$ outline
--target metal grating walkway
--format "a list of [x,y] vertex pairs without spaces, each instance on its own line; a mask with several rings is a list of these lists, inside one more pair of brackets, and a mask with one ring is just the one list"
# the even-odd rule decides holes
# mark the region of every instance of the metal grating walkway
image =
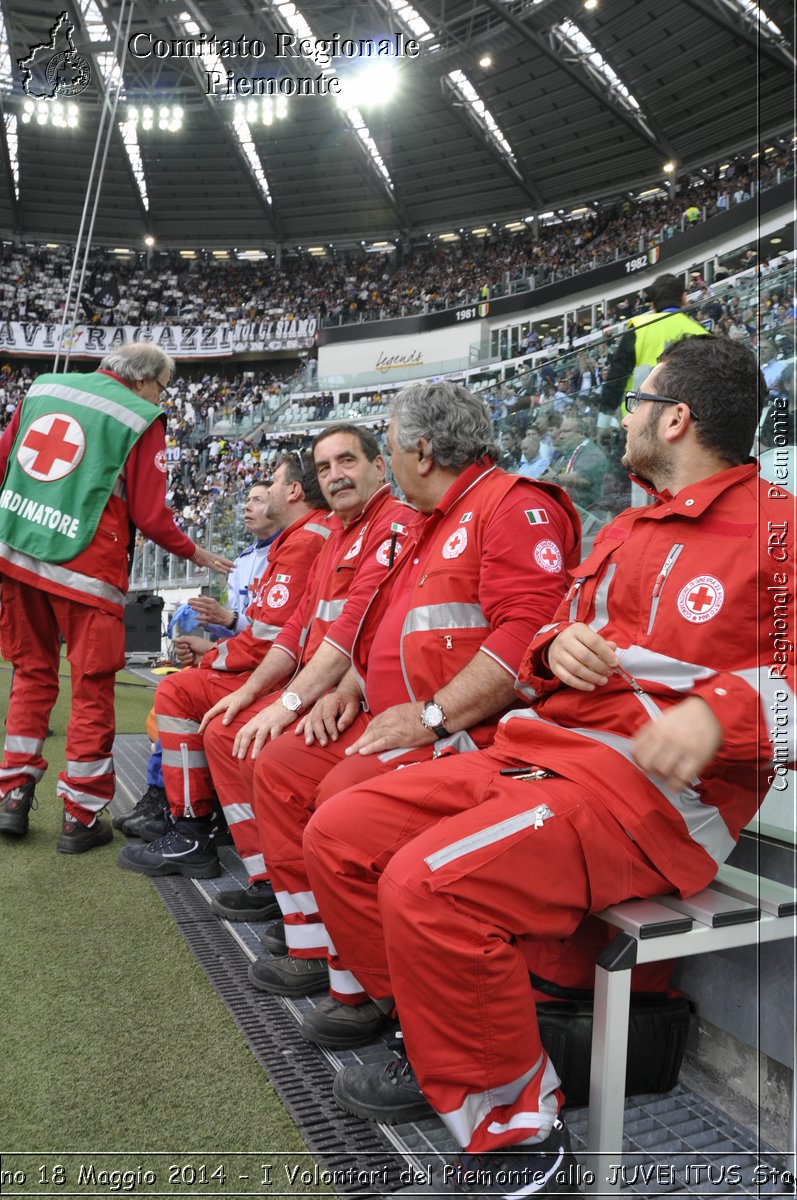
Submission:
[[[332,1052],[312,1045],[296,1035],[296,1025],[316,1002],[313,997],[285,999],[255,991],[247,981],[248,963],[265,954],[258,938],[263,926],[220,920],[209,908],[213,895],[236,882],[245,887],[248,878],[233,848],[220,847],[222,874],[218,879],[202,881],[171,877],[152,881],[185,940],[233,1018],[313,1152],[326,1169],[339,1172],[336,1191],[339,1196],[388,1194],[400,1187],[399,1172],[408,1165],[423,1168],[458,1149],[441,1122],[433,1116],[408,1125],[379,1126],[342,1112],[332,1098],[332,1080],[337,1070],[350,1063],[384,1063],[392,1053],[393,1031],[388,1031],[380,1041],[362,1049]],[[680,1085],[666,1095],[637,1096],[626,1100],[622,1167],[608,1155],[603,1170],[607,1178],[620,1169],[624,1194],[644,1197],[678,1195],[711,1198],[796,1194],[782,1157],[708,1101]],[[117,773],[116,811],[128,811],[143,790],[149,743],[144,735],[124,735],[116,738],[114,751]],[[566,1110],[575,1155],[583,1163],[586,1143],[587,1109]],[[377,1190],[357,1179],[378,1163],[389,1180]]]

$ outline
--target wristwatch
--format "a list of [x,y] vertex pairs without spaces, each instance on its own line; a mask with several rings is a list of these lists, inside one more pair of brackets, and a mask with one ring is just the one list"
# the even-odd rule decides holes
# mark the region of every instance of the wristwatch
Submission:
[[287,711],[291,713],[297,713],[302,706],[302,701],[298,694],[290,691],[286,691],[280,695],[280,702]]
[[421,724],[426,728],[432,730],[438,738],[442,738],[450,736],[449,732],[445,727],[446,716],[442,708],[434,699],[429,699],[424,705],[420,717]]

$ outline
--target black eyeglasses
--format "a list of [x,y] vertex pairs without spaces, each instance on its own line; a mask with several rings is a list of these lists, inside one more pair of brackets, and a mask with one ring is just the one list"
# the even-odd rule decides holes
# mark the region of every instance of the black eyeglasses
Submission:
[[168,388],[170,384],[163,384],[158,378],[154,378],[153,381],[158,388],[158,399],[160,399],[162,395]]
[[698,419],[692,410],[690,405],[685,402],[638,390],[630,390],[625,393],[625,406],[628,413],[632,413],[636,411],[641,402],[646,401],[668,404],[672,404],[685,403],[690,410],[693,421]]

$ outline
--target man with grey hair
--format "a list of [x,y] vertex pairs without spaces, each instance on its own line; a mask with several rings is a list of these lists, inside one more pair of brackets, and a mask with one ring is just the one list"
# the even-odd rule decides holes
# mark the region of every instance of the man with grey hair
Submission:
[[79,854],[112,840],[112,828],[98,816],[113,797],[114,682],[116,672],[125,664],[124,601],[128,583],[128,550],[133,526],[165,550],[225,573],[233,563],[198,546],[177,527],[165,501],[165,422],[158,404],[175,368],[172,359],[156,345],[132,342],[103,359],[97,372],[38,375],[0,440],[0,579],[3,588],[0,627],[3,654],[15,666],[0,775],[0,834],[25,835],[36,786],[48,766],[43,754],[49,715],[59,693],[59,633],[64,638],[71,667],[72,705],[66,736],[66,764],[58,779],[57,795],[63,802],[63,827],[56,847],[61,853]]
[[[565,591],[565,567],[578,561],[579,519],[560,488],[505,473],[494,464],[498,453],[489,416],[481,400],[460,385],[442,382],[406,386],[393,401],[387,439],[394,479],[420,514],[394,557],[385,546],[388,569],[362,621],[352,649],[352,666],[334,691],[321,698],[296,729],[263,746],[254,766],[254,808],[272,884],[284,917],[283,954],[251,964],[248,978],[258,989],[291,996],[330,988],[330,994],[306,1017],[300,1031],[309,1039],[332,1048],[368,1043],[388,1020],[343,963],[329,956],[329,940],[305,870],[302,845],[304,827],[319,803],[358,782],[437,756],[490,745],[500,716],[513,703],[515,678],[528,640],[551,616]],[[264,944],[279,951],[279,929]]]

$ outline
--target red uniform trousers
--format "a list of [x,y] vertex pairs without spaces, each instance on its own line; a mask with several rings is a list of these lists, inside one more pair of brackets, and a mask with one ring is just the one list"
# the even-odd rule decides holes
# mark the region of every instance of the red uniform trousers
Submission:
[[[221,716],[215,719],[200,737],[198,730],[203,716],[218,700],[236,690],[247,676],[235,673],[188,669],[167,677],[158,687],[155,699],[156,719],[163,749],[163,779],[170,808],[174,818],[209,815],[216,795],[224,807],[225,816],[237,850],[245,865],[255,857],[262,863],[257,832],[251,805],[251,794],[246,794],[246,780],[232,756],[232,746],[236,733],[252,716],[269,702],[271,697],[262,698],[238,714],[228,726],[223,725]],[[267,874],[263,866],[257,877],[266,878]]]
[[297,958],[329,958],[330,989],[336,1000],[355,1005],[368,998],[356,978],[340,964],[334,944],[330,941],[306,873],[302,845],[304,829],[315,808],[328,798],[363,781],[394,770],[398,765],[430,759],[434,746],[427,746],[403,752],[391,751],[378,755],[344,757],[344,751],[362,735],[371,718],[361,712],[335,743],[307,746],[303,737],[289,729],[273,741],[267,743],[254,763],[254,810],[269,877],[282,910],[288,953]]
[[55,595],[4,576],[2,582],[2,609],[0,615],[0,640],[3,656],[13,664],[14,676],[6,720],[6,736],[0,776],[0,791],[3,795],[16,787],[41,780],[48,766],[43,751],[50,714],[58,696],[60,659],[59,632],[64,638],[71,667],[72,704],[66,734],[66,770],[59,774],[56,791],[68,813],[86,825],[113,799],[115,783],[112,754],[115,729],[114,690],[116,672],[124,666],[125,639],[123,617]]
[[204,748],[214,787],[238,853],[251,881],[270,879],[270,872],[262,851],[260,835],[255,817],[253,796],[254,764],[250,758],[239,760],[233,757],[233,745],[237,732],[257,713],[269,706],[281,693],[282,689],[260,697],[250,706],[239,713],[227,726],[221,715],[213,719],[204,732]]
[[341,958],[375,1000],[395,996],[408,1054],[425,1095],[462,1146],[475,1153],[545,1138],[563,1101],[558,1078],[540,1043],[527,960],[517,938],[569,938],[586,914],[633,896],[645,897],[674,891],[603,806],[580,787],[560,778],[526,782],[499,776],[501,766],[515,766],[489,751],[467,754],[409,768],[386,780],[375,780],[333,798],[314,815],[305,832],[305,855],[309,878]]

